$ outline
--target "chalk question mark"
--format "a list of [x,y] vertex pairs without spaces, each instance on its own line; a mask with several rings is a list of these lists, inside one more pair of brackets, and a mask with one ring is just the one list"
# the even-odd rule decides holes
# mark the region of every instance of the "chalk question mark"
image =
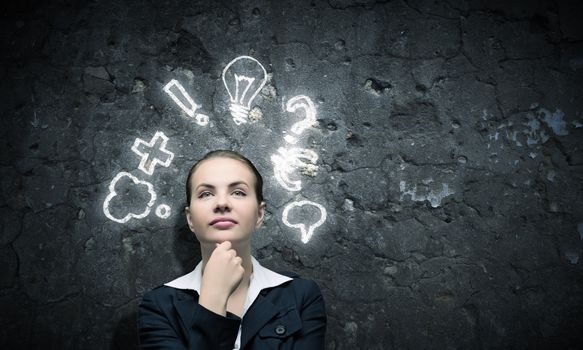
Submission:
[[[302,120],[292,125],[291,130],[293,133],[299,136],[302,133],[308,128],[312,126],[316,123],[316,110],[314,105],[310,98],[304,95],[299,95],[292,98],[287,102],[286,107],[286,111],[293,113],[299,109],[303,109],[306,117]],[[297,138],[291,135],[287,135],[283,138],[289,143],[294,144],[297,142]]]

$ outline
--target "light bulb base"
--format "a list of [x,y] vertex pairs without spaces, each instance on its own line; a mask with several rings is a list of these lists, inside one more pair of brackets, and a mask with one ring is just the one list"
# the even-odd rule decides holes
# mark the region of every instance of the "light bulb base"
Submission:
[[248,117],[250,109],[251,108],[249,108],[237,103],[231,103],[229,109],[234,121],[237,125],[240,125],[248,122]]

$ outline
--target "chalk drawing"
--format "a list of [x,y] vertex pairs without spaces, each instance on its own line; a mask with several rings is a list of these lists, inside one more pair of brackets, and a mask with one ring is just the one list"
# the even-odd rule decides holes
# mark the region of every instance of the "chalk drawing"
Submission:
[[560,136],[564,136],[570,134],[567,130],[567,123],[563,120],[564,114],[560,109],[555,109],[555,112],[550,112],[549,110],[542,108],[540,111],[543,116],[544,116],[543,121],[546,123],[548,127],[552,129],[555,134]]
[[[491,119],[492,115],[485,110],[482,111],[482,119],[487,122],[480,122],[482,128],[488,130],[486,141],[486,149],[490,150],[488,161],[495,164],[499,163],[516,166],[527,158],[534,159],[540,159],[542,155],[542,146],[553,137],[562,137],[568,135],[571,128],[577,128],[577,122],[573,122],[569,123],[564,119],[565,115],[559,108],[555,108],[554,112],[541,107],[536,103],[531,106],[529,111],[525,113],[518,113],[511,116],[502,123],[496,123]],[[507,159],[511,156],[519,156],[521,159]]]
[[[168,138],[164,133],[158,131],[149,142],[147,142],[139,138],[136,139],[131,149],[136,154],[141,157],[140,163],[138,167],[140,170],[149,175],[152,175],[157,164],[167,168],[170,164],[175,154],[166,149]],[[160,139],[161,141],[158,150],[162,153],[166,155],[165,159],[160,159],[156,158],[150,159],[150,153],[148,149],[152,149],[157,144]],[[147,150],[141,150],[145,148]]]
[[[569,125],[564,119],[564,114],[559,108],[552,112],[547,109],[537,107],[525,115],[519,116],[524,119],[515,123],[511,121],[505,122],[495,126],[495,130],[489,133],[487,147],[490,148],[492,144],[505,140],[512,144],[513,143],[518,147],[538,147],[537,145],[543,144],[549,140],[552,134],[559,136],[565,136],[569,134]],[[571,124],[576,128],[578,124],[574,122]],[[484,109],[483,115],[488,115]],[[503,144],[498,146],[503,149]],[[488,120],[484,116],[483,120]]]
[[[152,184],[148,182],[139,180],[138,178],[129,173],[125,172],[119,172],[113,179],[109,186],[109,193],[104,201],[103,206],[103,211],[106,216],[111,220],[120,223],[124,223],[128,222],[131,218],[140,219],[144,218],[149,214],[152,207],[155,201],[157,196],[155,192]],[[130,178],[135,185],[142,185],[146,186],[147,190],[150,195],[150,199],[146,205],[144,211],[138,214],[130,213],[121,218],[118,218],[111,214],[109,209],[109,205],[111,201],[117,194],[115,188],[118,181],[124,177]]]
[[203,126],[207,125],[209,121],[209,117],[207,115],[201,114],[197,114],[195,117],[196,123],[202,126]]
[[285,135],[284,138],[285,141],[291,144],[296,144],[297,142],[297,138],[294,137],[290,135]]
[[[435,208],[440,206],[443,199],[448,196],[454,194],[453,190],[449,189],[449,185],[444,183],[440,191],[435,191],[432,189],[425,195],[419,195],[418,192],[417,185],[415,185],[411,188],[407,189],[407,185],[405,181],[400,181],[400,189],[401,193],[400,198],[401,202],[404,198],[404,196],[409,195],[412,201],[424,202],[425,200],[429,201],[432,207]],[[424,183],[429,184],[433,180],[425,180]]]
[[222,73],[222,77],[223,83],[230,97],[230,105],[229,109],[234,121],[238,125],[248,122],[248,117],[252,102],[264,86],[267,79],[267,72],[261,63],[254,58],[249,56],[239,56],[231,61],[224,69]]
[[[293,133],[299,136],[302,133],[308,128],[312,126],[316,123],[316,110],[314,105],[310,98],[304,95],[300,95],[292,98],[287,102],[286,106],[286,110],[292,113],[296,112],[300,109],[304,111],[305,118],[302,120],[292,125],[290,129]],[[297,141],[296,137],[287,134],[284,138],[287,143],[295,144]]]
[[[177,80],[173,79],[165,85],[163,89],[173,100],[181,109],[191,117],[194,117],[196,111],[201,105],[196,104],[191,97]],[[189,106],[188,106],[171,90],[177,90],[182,98],[187,102]]]
[[314,151],[301,148],[292,148],[288,149],[280,147],[277,154],[272,155],[271,159],[274,165],[274,175],[279,184],[286,189],[290,191],[298,191],[302,189],[301,180],[294,180],[290,178],[292,173],[299,169],[302,173],[313,176],[318,169],[319,168],[315,165],[318,159],[318,155]]
[[[270,157],[274,166],[274,176],[280,185],[289,191],[300,191],[302,188],[301,180],[296,176],[292,179],[293,173],[299,171],[303,175],[314,176],[318,170],[317,162],[318,156],[314,151],[307,149],[297,147],[287,148],[281,147]],[[301,234],[301,241],[307,244],[313,234],[315,229],[322,225],[326,219],[326,210],[321,204],[305,200],[304,201],[294,202],[287,205],[282,214],[282,221],[287,227],[299,229]],[[303,111],[303,119],[297,122],[290,127],[291,133],[284,136],[284,140],[288,143],[294,145],[298,142],[298,137],[307,129],[316,123],[316,110],[314,104],[309,97],[302,95],[298,95],[288,100],[286,104],[285,111],[292,113],[297,113],[301,115],[300,111]],[[290,211],[304,206],[313,207],[319,211],[320,215],[318,220],[314,224],[296,223],[290,223],[289,218]]]
[[[222,72],[222,80],[230,98],[229,111],[236,125],[256,121],[262,119],[262,111],[256,106],[252,109],[253,101],[265,86],[268,76],[264,66],[255,58],[248,56],[240,56],[227,63]],[[281,147],[271,157],[274,167],[274,175],[279,184],[287,190],[292,191],[301,191],[302,185],[299,175],[316,176],[318,155],[312,150],[297,147],[287,148]],[[325,222],[327,213],[325,208],[320,204],[305,200],[288,204],[283,212],[282,217],[284,224],[291,228],[300,229],[302,242],[307,244],[315,230]],[[139,169],[149,175],[153,174],[156,165],[169,166],[174,154],[166,149],[168,138],[159,131],[149,143],[137,138],[131,149],[141,157]],[[310,98],[304,95],[298,95],[288,100],[285,107],[286,112],[295,113],[304,118],[291,126],[289,134],[284,136],[284,140],[288,143],[294,145],[298,142],[298,137],[307,129],[313,126],[316,122],[316,107]],[[196,118],[198,125],[206,125],[209,120],[208,116],[196,113],[199,106],[190,96],[177,80],[173,79],[164,86],[164,90],[181,109],[188,115]],[[290,223],[288,216],[294,210],[300,210],[305,206],[317,209],[319,213],[319,219],[313,223]],[[167,155],[166,159],[151,158],[148,150],[156,146],[159,139],[162,139],[159,151]],[[165,204],[161,204],[156,209],[156,215],[162,218],[170,217],[171,209]]]
[[165,219],[169,217],[171,213],[171,211],[170,207],[166,204],[161,204],[156,208],[155,212],[157,216],[163,219]]
[[549,137],[544,130],[539,130],[541,129],[541,125],[540,121],[533,116],[529,115],[528,117],[528,121],[522,124],[528,127],[528,129],[523,129],[523,132],[526,137],[526,142],[527,146],[531,146],[548,141]]
[[[177,80],[173,79],[162,88],[184,112],[191,117],[195,118],[196,123],[202,126],[208,125],[209,120],[209,116],[202,114],[195,114],[196,110],[202,106],[196,104],[189,94],[186,91],[182,85]],[[178,93],[177,95],[175,91]]]
[[[308,243],[311,238],[313,234],[315,229],[319,227],[326,221],[327,213],[325,208],[321,205],[317,203],[306,200],[301,201],[293,202],[287,205],[284,209],[282,216],[283,223],[287,226],[291,228],[296,228],[300,230],[301,234],[301,241],[304,243]],[[315,223],[307,225],[303,223],[291,223],[289,220],[289,216],[290,212],[296,208],[300,208],[304,206],[308,206],[313,207],[320,212],[320,217]]]

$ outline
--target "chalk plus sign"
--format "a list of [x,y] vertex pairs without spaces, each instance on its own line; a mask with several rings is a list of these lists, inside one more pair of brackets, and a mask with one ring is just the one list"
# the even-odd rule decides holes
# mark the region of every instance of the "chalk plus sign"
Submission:
[[[158,131],[151,140],[147,142],[141,139],[137,138],[131,148],[134,153],[141,157],[140,163],[138,168],[147,174],[152,175],[157,164],[165,167],[169,166],[175,154],[166,149],[168,138],[164,133]],[[158,157],[159,155],[162,159],[155,157],[150,157],[151,151],[156,151]],[[153,148],[159,144],[157,149]]]

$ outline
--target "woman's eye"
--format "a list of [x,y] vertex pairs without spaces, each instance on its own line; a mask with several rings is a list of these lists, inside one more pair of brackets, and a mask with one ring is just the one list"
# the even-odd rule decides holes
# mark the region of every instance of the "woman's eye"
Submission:
[[205,192],[201,192],[198,197],[199,198],[205,198],[211,195],[212,194],[208,191],[203,191]]
[[237,190],[232,193],[236,196],[242,196],[242,197],[246,196],[246,193],[240,190]]

